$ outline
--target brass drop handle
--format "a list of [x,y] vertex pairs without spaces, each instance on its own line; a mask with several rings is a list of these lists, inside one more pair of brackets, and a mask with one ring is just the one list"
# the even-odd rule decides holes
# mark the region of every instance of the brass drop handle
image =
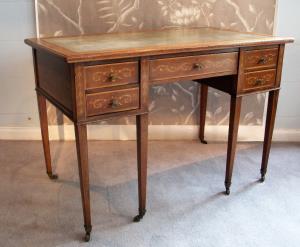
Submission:
[[267,58],[266,57],[262,57],[258,60],[258,64],[266,64],[267,62]]
[[199,63],[195,63],[193,67],[195,70],[200,70],[204,68],[204,66],[203,65]]
[[260,85],[264,84],[265,80],[263,79],[257,79],[255,82],[255,86],[260,86]]
[[120,106],[121,105],[119,101],[116,99],[112,99],[110,103],[111,108],[116,108]]
[[108,81],[112,82],[116,82],[114,81],[118,80],[118,78],[115,74],[111,73],[110,73],[108,77]]

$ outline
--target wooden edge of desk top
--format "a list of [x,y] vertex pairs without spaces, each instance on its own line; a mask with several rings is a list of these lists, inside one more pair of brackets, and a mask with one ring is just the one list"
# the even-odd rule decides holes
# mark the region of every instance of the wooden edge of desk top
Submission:
[[[83,52],[76,52],[55,44],[46,41],[46,39],[51,39],[55,37],[45,38],[35,38],[25,39],[24,42],[28,45],[36,49],[44,50],[64,58],[69,63],[85,62],[99,60],[114,59],[138,57],[161,55],[162,54],[173,54],[183,52],[188,52],[212,50],[249,47],[258,46],[283,44],[288,43],[293,43],[295,38],[287,37],[278,37],[263,35],[253,34],[256,38],[228,40],[223,40],[221,39],[213,41],[194,43],[182,43],[170,46],[156,45],[150,45],[146,47],[108,50]],[[229,32],[235,34],[244,33],[232,31],[218,30],[224,32]],[[113,34],[100,34],[99,37],[105,37],[105,35],[118,35],[118,33]],[[152,32],[164,32],[164,30],[160,31],[138,32],[148,34]],[[83,36],[69,36],[72,37],[89,37],[92,35],[85,35]],[[60,38],[66,38],[65,36]]]

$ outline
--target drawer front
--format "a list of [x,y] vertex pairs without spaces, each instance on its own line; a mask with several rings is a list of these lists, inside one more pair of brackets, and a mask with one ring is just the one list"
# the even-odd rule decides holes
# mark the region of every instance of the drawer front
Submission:
[[278,48],[273,48],[275,49],[258,50],[250,51],[246,51],[244,60],[245,62],[244,66],[246,69],[253,68],[273,67],[275,68],[277,66],[278,56]]
[[251,91],[267,89],[274,87],[276,83],[276,70],[274,69],[270,69],[272,70],[268,70],[257,72],[250,72],[245,74],[244,83],[242,89],[245,93],[247,91]]
[[102,88],[107,87],[136,83],[139,81],[139,75],[138,62],[127,62],[125,63],[120,63],[100,65],[92,66],[88,66],[84,67],[84,78],[86,86],[86,89]]
[[199,76],[199,80],[202,76],[211,77],[221,75],[230,75],[237,74],[238,53],[235,52],[231,53],[214,54],[194,56],[182,57],[171,58],[152,60],[150,63],[150,79],[153,81],[160,81],[176,79],[182,79],[191,77],[195,77]]
[[86,108],[87,116],[93,116],[101,114],[108,113],[123,111],[127,110],[138,109],[139,107],[139,87],[127,89],[105,92],[98,93],[92,94],[86,94]]

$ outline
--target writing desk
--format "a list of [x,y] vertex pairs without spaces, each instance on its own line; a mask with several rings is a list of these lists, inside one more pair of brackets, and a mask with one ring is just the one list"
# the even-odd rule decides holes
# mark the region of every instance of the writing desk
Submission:
[[109,118],[125,116],[136,116],[139,208],[139,213],[134,220],[139,221],[144,215],[146,211],[147,151],[148,133],[148,117],[149,87],[154,84],[159,84],[182,80],[196,80],[201,86],[200,129],[199,136],[201,141],[205,144],[204,135],[205,117],[208,87],[214,87],[231,95],[230,117],[225,185],[227,194],[229,195],[233,168],[242,98],[245,95],[269,91],[268,109],[261,170],[262,182],[265,178],[279,93],[284,50],[285,44],[294,40],[290,38],[283,38],[220,30],[211,28],[196,28],[192,29],[179,29],[145,32],[93,35],[89,36],[57,37],[24,40],[33,50],[36,86],[43,144],[47,173],[52,180],[58,178],[52,171],[50,153],[46,105],[46,99],[59,109],[74,122],[75,131],[81,192],[86,235],[84,240],[89,241],[92,228],[90,206],[88,156],[87,139],[87,124]]

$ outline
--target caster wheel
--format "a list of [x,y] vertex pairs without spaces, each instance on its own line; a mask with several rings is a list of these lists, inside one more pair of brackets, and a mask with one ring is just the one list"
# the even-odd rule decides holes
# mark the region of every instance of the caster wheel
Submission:
[[260,180],[261,183],[264,183],[265,181],[265,176],[262,176]]
[[49,178],[52,180],[57,180],[58,179],[58,175],[56,174],[51,173],[47,173]]
[[230,194],[230,189],[226,189],[225,194],[225,195],[229,196]]
[[141,221],[141,220],[143,217],[139,215],[138,215],[134,217],[133,222],[137,222],[136,223]]
[[84,241],[87,242],[91,241],[90,240],[90,233],[86,233],[85,238],[84,236]]
[[91,233],[92,229],[92,226],[90,225],[85,225],[84,228],[85,226],[85,231],[86,233],[84,239],[85,242],[89,242],[90,240]]
[[138,215],[134,217],[133,222],[138,223],[136,222],[140,222],[143,218],[146,212],[146,210],[145,210]]
[[209,143],[205,140],[201,140],[201,143],[203,144],[207,144]]

